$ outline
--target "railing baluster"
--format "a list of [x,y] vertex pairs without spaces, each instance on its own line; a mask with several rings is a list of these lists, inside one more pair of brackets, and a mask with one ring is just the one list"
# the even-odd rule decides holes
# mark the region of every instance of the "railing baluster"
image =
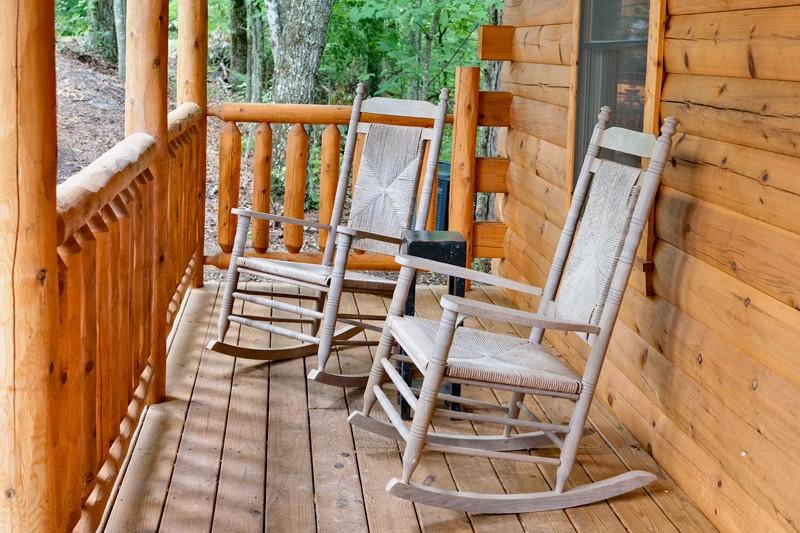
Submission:
[[[303,125],[298,123],[293,125],[288,134],[287,146],[284,209],[285,216],[303,220],[304,214],[308,156],[308,135]],[[292,253],[298,253],[303,245],[303,226],[284,224],[284,243],[288,251]]]
[[[330,223],[335,197],[338,179],[340,160],[341,136],[337,125],[331,124],[325,128],[322,135],[319,207],[319,214],[320,222]],[[324,251],[328,234],[327,230],[320,230],[318,242],[320,251]]]
[[[271,183],[273,136],[271,125],[267,123],[261,123],[256,130],[255,136],[254,172],[253,189],[253,209],[260,212],[271,213]],[[260,253],[266,252],[269,247],[269,222],[264,220],[252,219],[253,233],[252,240],[254,249]]]
[[111,299],[111,287],[113,280],[110,270],[110,264],[112,255],[110,230],[101,215],[95,215],[89,222],[96,241],[95,275],[97,335],[96,368],[97,380],[97,393],[96,414],[97,420],[96,457],[98,470],[106,458],[108,450],[116,434],[110,422],[112,405],[111,398],[111,359],[113,351],[119,348],[111,341],[112,327],[112,319],[109,310],[113,309]]
[[74,237],[70,237],[58,249],[61,262],[59,277],[60,292],[59,301],[59,346],[54,372],[58,384],[54,405],[58,406],[58,417],[54,422],[55,442],[58,458],[56,463],[59,469],[60,487],[57,503],[59,509],[60,523],[74,524],[79,513],[82,496],[83,480],[80,469],[81,384],[81,295],[83,280],[80,245]]
[[125,319],[125,312],[121,305],[121,295],[123,291],[121,286],[119,272],[121,250],[124,245],[121,241],[120,220],[115,211],[109,206],[105,206],[101,212],[103,219],[109,231],[109,244],[110,256],[108,266],[110,281],[109,308],[118,311],[110,313],[108,309],[104,312],[110,314],[109,322],[111,330],[108,334],[112,348],[108,361],[110,386],[109,395],[110,412],[108,421],[111,441],[115,438],[120,422],[120,410],[127,398],[127,390],[121,388],[120,376],[121,366],[121,354],[123,350],[129,350],[127,339],[122,336],[121,332]]
[[136,350],[136,332],[134,324],[137,317],[132,316],[132,300],[134,292],[134,275],[133,271],[134,253],[134,224],[130,212],[134,196],[127,190],[122,192],[112,203],[113,215],[118,221],[118,225],[120,249],[114,267],[116,268],[115,275],[119,288],[119,341],[124,344],[117,353],[117,364],[119,372],[116,384],[122,391],[119,398],[117,413],[123,413],[130,399],[130,385],[136,381],[136,377],[131,375],[133,371],[132,358]]
[[77,240],[81,249],[80,255],[82,280],[81,293],[81,316],[80,333],[81,345],[78,377],[81,390],[79,447],[80,445],[80,467],[79,472],[82,482],[81,499],[87,498],[93,488],[97,471],[96,453],[97,443],[97,421],[96,412],[97,374],[96,370],[97,344],[96,301],[96,239],[87,224],[77,232]]
[[218,242],[223,251],[227,253],[231,253],[235,236],[237,222],[235,215],[231,215],[231,209],[238,206],[241,164],[241,134],[236,123],[228,121],[222,131],[220,140],[219,173]]

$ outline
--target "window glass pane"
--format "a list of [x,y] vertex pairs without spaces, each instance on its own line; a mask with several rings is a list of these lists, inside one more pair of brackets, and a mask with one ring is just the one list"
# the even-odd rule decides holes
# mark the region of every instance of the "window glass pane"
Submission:
[[[640,0],[583,0],[582,33],[576,139],[576,176],[579,170],[601,106],[609,106],[612,110],[611,126],[618,126],[637,131],[643,131],[644,91],[646,68],[646,48],[648,12],[649,2]],[[640,164],[639,158],[615,153],[605,153],[600,156],[635,166]]]
[[585,3],[591,16],[587,22],[589,31],[584,33],[592,41],[617,41],[646,40],[648,31],[649,0],[595,0]]

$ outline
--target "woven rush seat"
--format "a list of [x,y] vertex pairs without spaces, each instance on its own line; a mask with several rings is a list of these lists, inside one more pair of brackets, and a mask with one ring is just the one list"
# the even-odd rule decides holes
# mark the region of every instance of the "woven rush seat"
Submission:
[[[580,378],[554,355],[544,347],[524,339],[462,327],[455,329],[454,339],[448,354],[445,376],[569,394],[578,394],[582,388]],[[395,337],[399,343],[411,356],[424,372],[428,364],[428,352],[433,349],[439,322],[415,317],[393,318],[391,325]]]
[[[316,264],[309,264],[287,261],[245,257],[241,257],[236,260],[238,266],[264,273],[320,285],[328,285],[334,267]],[[358,271],[346,270],[344,280],[344,288],[368,290],[392,291],[397,283],[393,280]]]

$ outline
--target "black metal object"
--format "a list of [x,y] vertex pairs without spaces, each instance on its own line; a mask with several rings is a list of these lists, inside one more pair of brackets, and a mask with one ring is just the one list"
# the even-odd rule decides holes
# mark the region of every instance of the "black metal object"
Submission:
[[[466,241],[460,233],[448,231],[418,231],[408,230],[403,233],[401,253],[457,266],[465,267],[466,259]],[[465,289],[465,284],[462,278],[448,277],[448,294],[464,297]],[[407,363],[399,362],[398,371],[407,383],[411,386],[413,379],[413,366]],[[415,282],[410,289],[405,310],[405,315],[413,315],[415,310]],[[404,420],[411,420],[411,414],[410,407],[401,397],[400,404],[401,415]],[[460,396],[460,384],[447,384],[444,392],[456,396]],[[459,410],[459,405],[451,403],[450,408],[454,410]]]
[[446,230],[449,223],[449,197],[450,185],[451,163],[440,161],[438,164],[438,174],[436,194],[436,206],[435,229],[441,231]]

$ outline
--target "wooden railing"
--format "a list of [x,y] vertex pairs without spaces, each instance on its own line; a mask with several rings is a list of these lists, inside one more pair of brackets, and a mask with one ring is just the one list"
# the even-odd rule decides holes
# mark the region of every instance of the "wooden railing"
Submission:
[[[319,190],[319,217],[322,222],[330,222],[339,170],[341,134],[337,126],[349,123],[351,107],[342,105],[317,105],[234,103],[222,103],[208,107],[208,114],[225,122],[220,141],[218,218],[218,240],[222,253],[206,258],[206,264],[227,269],[235,234],[236,218],[230,210],[239,206],[240,179],[242,160],[242,139],[238,123],[257,123],[253,163],[253,208],[260,211],[270,211],[272,124],[290,124],[286,146],[286,166],[283,216],[295,218],[304,218],[308,160],[308,125],[325,125],[321,138]],[[474,244],[472,248],[479,257],[501,257],[505,225],[498,223],[476,223],[472,217],[474,192],[505,192],[505,177],[507,162],[475,158],[475,138],[478,126],[508,126],[510,98],[506,93],[480,92],[475,86],[476,104],[471,108],[475,118],[474,124],[461,129],[463,137],[472,136],[471,156],[462,158],[470,168],[466,177],[451,185],[451,198],[456,198],[456,203],[451,202],[451,227],[465,234]],[[303,228],[291,225],[284,226],[283,241],[286,251],[269,251],[269,228],[266,221],[254,221],[251,250],[246,255],[304,262],[321,262],[325,241],[325,231],[319,236],[317,249],[301,251],[303,244]],[[348,263],[349,268],[376,270],[394,270],[398,266],[391,257],[366,253],[352,253]],[[431,126],[431,120],[363,113],[360,121],[413,126]],[[353,172],[357,173],[363,138],[358,139]],[[469,192],[453,191],[454,186],[461,187],[470,180]],[[468,216],[452,216],[454,209],[468,211]],[[433,228],[436,198],[428,226]],[[456,104],[456,117],[460,116],[458,98]],[[448,123],[453,123],[453,116],[447,116]],[[454,144],[454,162],[457,157]],[[462,105],[471,105],[464,100]]]
[[[59,276],[59,347],[52,364],[53,446],[59,471],[55,499],[59,524],[87,531],[97,527],[142,412],[155,369],[151,354],[151,332],[155,320],[172,321],[195,262],[193,256],[200,232],[197,225],[201,186],[196,165],[201,147],[197,141],[197,121],[204,115],[196,104],[185,104],[169,115],[169,169],[167,198],[155,198],[153,173],[148,169],[157,156],[156,139],[143,133],[132,134],[57,188]],[[163,317],[154,304],[153,265],[159,262],[154,244],[156,210],[166,210],[169,224],[166,266],[174,293],[172,311]]]

